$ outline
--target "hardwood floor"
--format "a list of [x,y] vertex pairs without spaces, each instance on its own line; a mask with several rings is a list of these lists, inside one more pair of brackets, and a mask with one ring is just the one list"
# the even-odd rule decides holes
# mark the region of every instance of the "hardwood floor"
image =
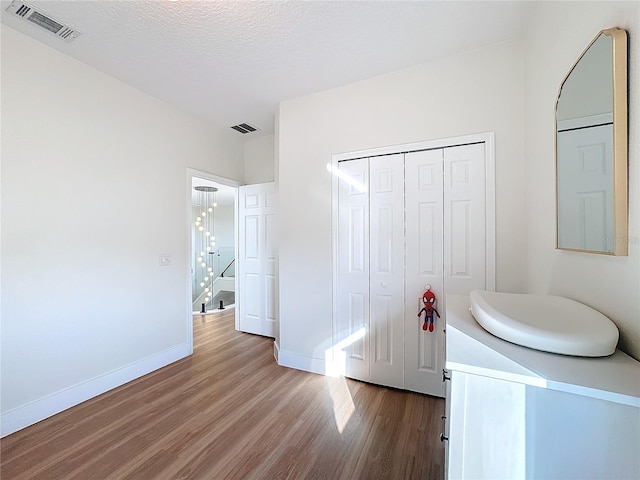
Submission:
[[443,479],[444,449],[438,437],[445,401],[432,397],[384,388],[346,379],[331,378],[277,366],[273,357],[273,340],[233,331],[233,309],[214,316],[194,316],[194,355],[4,438],[0,442],[0,476],[2,480],[23,479],[351,479]]

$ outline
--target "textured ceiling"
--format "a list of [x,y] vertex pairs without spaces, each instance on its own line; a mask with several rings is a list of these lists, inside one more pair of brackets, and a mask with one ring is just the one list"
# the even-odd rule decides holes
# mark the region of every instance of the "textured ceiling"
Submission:
[[294,2],[161,0],[147,1],[46,1],[34,0],[29,3],[55,19],[83,32],[75,41],[68,43],[4,11],[11,1],[2,0],[2,22],[21,32],[131,85],[219,126],[226,127],[245,121],[263,130],[245,137],[272,132],[275,112],[279,101],[312,93],[517,37],[524,28],[533,8],[533,2],[513,1],[484,2],[432,1],[298,1]]

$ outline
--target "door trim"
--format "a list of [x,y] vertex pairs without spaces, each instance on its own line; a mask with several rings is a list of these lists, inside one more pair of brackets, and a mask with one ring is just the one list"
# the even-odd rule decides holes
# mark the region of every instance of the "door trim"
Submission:
[[[186,260],[186,290],[187,310],[186,317],[188,334],[189,354],[193,354],[193,319],[191,274],[189,266],[191,264],[192,246],[192,224],[193,220],[192,211],[192,186],[193,178],[199,178],[207,180],[237,189],[243,184],[235,180],[222,177],[203,171],[187,167],[186,172],[186,230],[187,239]],[[238,201],[236,192],[236,198],[234,204],[234,243],[236,263],[237,265],[238,239]],[[236,306],[240,300],[238,289],[238,278],[236,275],[235,282]],[[236,329],[238,324],[238,309],[234,307]]]
[[332,344],[336,344],[336,340],[333,336],[335,332],[337,313],[336,309],[337,287],[338,230],[337,226],[338,218],[338,186],[339,179],[337,175],[339,162],[364,158],[425,150],[440,149],[478,143],[484,143],[485,163],[485,207],[486,211],[485,224],[486,246],[485,282],[488,290],[496,291],[496,268],[495,181],[495,135],[492,131],[483,133],[388,146],[334,154],[326,167],[328,171],[332,173],[331,186],[332,262]]

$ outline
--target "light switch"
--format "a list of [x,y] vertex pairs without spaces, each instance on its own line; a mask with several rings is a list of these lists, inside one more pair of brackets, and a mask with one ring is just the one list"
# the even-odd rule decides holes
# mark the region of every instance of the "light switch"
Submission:
[[166,254],[161,254],[159,258],[160,258],[160,266],[167,266],[171,265],[171,259],[170,255]]

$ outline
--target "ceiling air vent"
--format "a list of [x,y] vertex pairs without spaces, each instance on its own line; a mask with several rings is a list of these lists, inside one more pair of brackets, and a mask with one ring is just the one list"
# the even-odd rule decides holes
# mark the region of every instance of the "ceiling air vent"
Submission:
[[48,15],[28,4],[18,0],[14,0],[9,6],[6,11],[25,20],[30,22],[68,42],[72,41],[81,34],[76,30],[55,20]]
[[259,130],[259,129],[246,123],[243,123],[229,127],[243,134],[251,133],[256,131]]

